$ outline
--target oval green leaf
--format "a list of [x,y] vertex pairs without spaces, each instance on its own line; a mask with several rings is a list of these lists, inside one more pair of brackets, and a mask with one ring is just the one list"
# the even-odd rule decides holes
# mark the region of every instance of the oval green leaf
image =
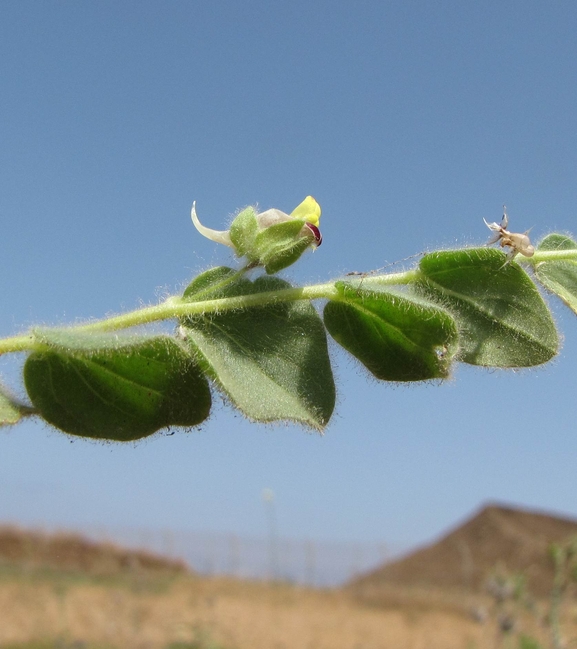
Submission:
[[[537,263],[535,267],[535,272],[538,279],[547,289],[555,294],[572,310],[577,314],[577,260],[557,260]],[[554,233],[545,237],[538,246],[537,250],[577,250],[577,243],[567,235]]]
[[[237,283],[231,280],[236,275],[238,275],[238,271],[228,267],[220,266],[208,270],[202,273],[192,280],[183,293],[183,298],[192,301],[200,301],[208,299],[217,299],[230,295],[231,287]],[[238,278],[240,281],[240,274]]]
[[506,256],[500,251],[488,248],[433,252],[425,256],[420,263],[420,279],[414,286],[415,290],[447,308],[454,316],[458,324],[460,339],[459,360],[474,365],[501,367],[525,367],[537,365],[547,362],[557,353],[559,342],[554,322],[547,306],[535,285],[526,273],[515,263],[506,261]]
[[91,335],[59,330],[43,330],[36,335],[46,346],[46,350],[31,353],[24,366],[25,386],[32,402],[40,415],[49,423],[67,433],[84,437],[122,441],[128,441],[145,437],[167,426],[196,426],[207,418],[212,403],[208,382],[185,349],[172,339],[162,336],[147,339],[115,336],[111,334],[98,336],[100,346],[96,347],[96,339]]
[[324,321],[328,331],[335,340],[357,358],[378,379],[393,381],[417,381],[448,377],[451,361],[457,350],[457,330],[455,322],[448,312],[422,299],[396,291],[366,290],[347,282],[339,282],[335,285],[341,297],[327,303],[324,310]]
[[[295,421],[320,430],[328,423],[335,404],[335,386],[329,359],[325,329],[318,315],[309,302],[285,302],[221,313],[182,319],[181,331],[197,356],[200,365],[230,399],[233,404],[252,420],[266,422],[281,420]],[[202,298],[248,295],[290,288],[288,283],[277,278],[262,276],[252,282],[244,278],[221,288],[222,271],[214,273],[215,295],[206,290],[206,282],[210,280],[207,272],[198,286],[202,286]],[[187,290],[188,299],[196,299],[192,285]]]

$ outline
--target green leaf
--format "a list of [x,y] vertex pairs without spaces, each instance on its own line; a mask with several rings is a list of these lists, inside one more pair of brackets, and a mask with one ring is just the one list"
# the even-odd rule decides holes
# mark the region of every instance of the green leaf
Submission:
[[474,365],[501,367],[524,367],[542,364],[551,359],[557,352],[559,342],[556,328],[548,308],[535,285],[526,273],[515,263],[506,263],[506,257],[502,252],[487,248],[435,252],[425,256],[420,263],[421,278],[414,286],[416,291],[436,301],[451,311],[458,324],[460,339],[459,360]]
[[24,365],[24,380],[30,399],[40,415],[49,423],[69,434],[86,437],[124,441],[139,439],[168,426],[196,426],[206,419],[210,411],[211,399],[208,382],[185,349],[172,339],[164,336],[149,338],[101,334],[97,335],[63,330],[36,330],[35,334],[38,341],[46,345],[45,351],[33,352]]
[[371,373],[379,379],[393,381],[415,381],[447,377],[452,359],[457,350],[457,327],[451,315],[437,306],[406,294],[390,290],[367,290],[346,282],[337,282],[335,286],[340,294],[339,299],[328,302],[324,310],[325,325],[334,339],[364,364]]
[[221,266],[210,269],[199,275],[187,286],[183,293],[183,297],[192,301],[200,301],[208,299],[215,299],[224,297],[230,294],[231,278],[238,274],[238,271],[228,267]]
[[[267,422],[282,420],[296,421],[317,429],[323,428],[328,422],[334,408],[335,388],[328,353],[325,330],[318,315],[310,304],[300,301],[281,303],[182,319],[182,328],[187,340],[198,356],[198,362],[237,407],[248,417],[256,421]],[[262,276],[252,282],[245,278],[228,285],[224,290],[227,296],[249,295],[290,288],[289,284],[277,278]],[[215,286],[219,285],[220,273],[215,273]],[[222,298],[223,288],[217,288],[217,295]],[[202,297],[207,300],[212,297],[208,291]],[[193,300],[194,296],[192,289],[187,296]],[[204,274],[202,284],[208,279],[208,274]]]
[[[547,289],[557,295],[570,308],[577,314],[577,261],[573,260],[539,262],[534,269],[538,279]],[[577,250],[577,243],[566,235],[554,233],[545,237],[538,246],[536,250]]]

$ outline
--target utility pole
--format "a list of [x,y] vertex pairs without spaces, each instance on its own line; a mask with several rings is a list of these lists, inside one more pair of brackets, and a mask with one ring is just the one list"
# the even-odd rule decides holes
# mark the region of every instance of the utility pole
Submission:
[[262,498],[264,503],[267,522],[268,534],[268,546],[269,572],[268,577],[270,581],[276,581],[279,577],[279,568],[278,545],[277,526],[275,502],[275,495],[271,488],[265,488],[262,492]]

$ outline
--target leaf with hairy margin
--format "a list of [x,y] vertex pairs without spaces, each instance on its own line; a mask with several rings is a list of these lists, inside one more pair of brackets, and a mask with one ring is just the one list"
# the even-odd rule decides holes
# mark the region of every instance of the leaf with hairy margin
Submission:
[[501,367],[527,367],[545,363],[557,354],[559,343],[558,335],[550,312],[533,281],[518,264],[506,261],[506,256],[498,250],[487,248],[433,252],[422,258],[419,267],[421,276],[414,286],[414,290],[448,309],[456,319],[459,328],[460,344],[459,360],[474,365]]
[[[335,386],[329,359],[325,329],[317,313],[309,302],[279,302],[279,303],[190,317],[181,319],[181,331],[195,353],[202,368],[245,415],[255,421],[268,422],[283,420],[295,421],[319,430],[326,427],[335,406]],[[198,298],[205,300],[223,297],[235,297],[291,288],[290,284],[278,278],[261,276],[253,282],[243,277],[223,287],[223,280],[230,276],[230,269],[218,268],[208,271],[195,279],[185,291],[184,296],[191,300]],[[212,280],[216,289],[213,294],[207,288]]]
[[392,290],[368,290],[347,282],[337,282],[335,285],[339,292],[339,299],[329,301],[324,308],[324,320],[328,331],[335,340],[357,358],[378,379],[393,381],[416,381],[448,377],[452,359],[458,348],[456,323],[448,312],[420,298]]
[[31,353],[24,366],[24,379],[28,394],[39,415],[49,423],[67,433],[79,436],[120,441],[129,441],[148,436],[162,428],[170,426],[195,426],[205,420],[210,412],[211,398],[208,382],[185,348],[169,337],[120,336],[113,334],[91,334],[62,329],[48,330],[33,331],[38,342],[45,346],[44,350]]
[[[535,273],[539,281],[543,284],[545,288],[557,295],[571,310],[577,313],[577,260],[553,260],[536,264]],[[537,251],[564,250],[573,250],[577,252],[577,243],[566,235],[554,233],[546,236],[537,247]]]

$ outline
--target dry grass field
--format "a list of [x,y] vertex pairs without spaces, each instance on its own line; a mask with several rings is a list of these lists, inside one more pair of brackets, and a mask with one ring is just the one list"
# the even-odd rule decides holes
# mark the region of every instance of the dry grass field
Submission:
[[464,649],[492,647],[493,629],[447,607],[398,605],[371,607],[358,603],[346,593],[314,591],[291,586],[240,582],[226,579],[174,578],[170,584],[156,585],[152,582],[101,583],[35,576],[27,577],[4,579],[0,586],[0,647],[33,641],[59,640],[62,646],[89,647],[113,647],[119,649],[164,649],[172,645],[186,647],[236,649]]
[[[90,542],[74,536],[49,536],[0,527],[0,649],[518,649],[522,633],[541,641],[543,649],[552,646],[547,615],[550,608],[546,595],[553,574],[546,558],[547,539],[564,538],[576,523],[494,507],[488,508],[432,546],[356,580],[343,589],[319,590],[289,584],[242,581],[226,578],[205,578],[194,574],[181,563],[149,554]],[[483,580],[501,557],[501,567],[524,570],[534,587],[545,594],[521,605],[512,599],[500,602],[482,589]],[[566,597],[561,616],[562,628],[567,638],[577,638],[577,599]],[[511,634],[506,638],[499,630],[498,619],[515,621]]]
[[[389,595],[383,594],[379,603],[362,603],[343,590],[325,591],[308,589],[286,584],[253,583],[228,579],[187,576],[154,579],[133,577],[98,579],[51,573],[5,575],[0,581],[0,648],[16,647],[74,649],[495,649],[501,646],[494,617],[483,622],[475,621],[470,613],[475,606],[491,607],[488,599],[395,588]],[[527,614],[518,621],[518,629],[545,641],[548,630],[539,626],[532,615]],[[575,619],[577,610],[571,609],[565,615]],[[53,645],[25,645],[49,640]]]

